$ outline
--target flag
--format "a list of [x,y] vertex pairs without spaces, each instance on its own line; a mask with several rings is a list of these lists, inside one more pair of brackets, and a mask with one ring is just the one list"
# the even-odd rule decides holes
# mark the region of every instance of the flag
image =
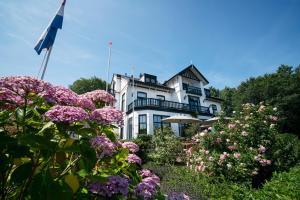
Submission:
[[34,49],[39,55],[43,49],[49,49],[53,44],[55,40],[56,34],[58,29],[62,29],[63,20],[64,12],[64,8],[66,1],[67,0],[63,0],[62,4],[61,5],[56,14],[50,23],[44,31],[38,41]]

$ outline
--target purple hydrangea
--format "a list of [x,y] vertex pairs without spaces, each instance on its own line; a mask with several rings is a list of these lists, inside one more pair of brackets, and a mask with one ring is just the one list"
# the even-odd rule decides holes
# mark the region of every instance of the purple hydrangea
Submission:
[[78,107],[66,106],[58,106],[60,105],[52,107],[49,111],[48,110],[45,114],[45,116],[49,119],[54,122],[65,122],[69,123],[81,121],[88,119],[89,117],[87,113],[84,109]]
[[0,101],[4,103],[1,106],[1,108],[6,109],[13,109],[18,106],[23,105],[25,102],[23,98],[17,95],[13,92],[12,91],[5,88],[0,88]]
[[115,98],[110,94],[107,92],[103,90],[95,90],[91,92],[88,92],[82,95],[88,98],[94,102],[96,103],[101,102],[107,103],[111,103],[115,102]]
[[190,200],[190,197],[185,194],[186,193],[178,192],[173,192],[169,194],[167,198],[167,200]]
[[139,164],[140,166],[142,161],[141,160],[137,155],[133,154],[129,154],[127,158],[127,161],[130,163]]
[[136,144],[132,142],[124,142],[123,144],[122,142],[122,147],[125,148],[127,148],[130,152],[135,153],[139,151],[139,146]]
[[147,181],[146,182],[144,178],[141,183],[138,184],[134,191],[134,192],[137,197],[141,197],[145,200],[151,199],[157,192],[157,184],[153,182]]
[[110,156],[114,153],[116,146],[111,140],[104,135],[99,135],[90,140],[91,146],[95,149],[97,153],[97,157],[100,159],[104,157],[105,156]]
[[97,109],[93,111],[91,115],[91,119],[98,122],[99,123],[108,125],[114,123],[120,126],[124,125],[123,124],[123,113],[120,111],[114,108],[110,107],[104,107],[106,108]]
[[69,89],[62,86],[54,86],[50,88],[42,93],[41,94],[42,97],[46,99],[45,100],[51,103],[56,103],[54,104],[73,106],[77,106],[79,96],[74,92]]
[[77,100],[77,106],[81,107],[85,109],[91,110],[95,110],[96,108],[93,102],[89,99],[81,95],[80,94]]
[[111,176],[107,179],[109,180],[105,183],[96,182],[92,183],[89,187],[89,191],[95,194],[97,194],[106,197],[111,197],[116,194],[119,194],[125,197],[127,197],[128,193],[128,180],[119,176]]

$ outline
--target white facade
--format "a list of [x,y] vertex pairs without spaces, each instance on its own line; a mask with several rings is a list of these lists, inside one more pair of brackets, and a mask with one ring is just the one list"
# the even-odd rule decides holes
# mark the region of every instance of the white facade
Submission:
[[[131,139],[142,133],[153,134],[155,127],[163,126],[163,123],[160,123],[160,119],[166,117],[178,115],[191,115],[196,116],[200,119],[208,119],[214,116],[216,113],[221,111],[221,99],[210,96],[209,90],[204,88],[208,83],[206,79],[197,69],[193,64],[180,72],[162,84],[158,83],[156,76],[148,74],[144,74],[139,78],[134,78],[124,75],[114,74],[112,80],[112,88],[116,97],[115,107],[124,112],[124,127],[118,130],[121,139]],[[171,123],[170,125],[176,135],[180,136],[179,125],[176,123]]]

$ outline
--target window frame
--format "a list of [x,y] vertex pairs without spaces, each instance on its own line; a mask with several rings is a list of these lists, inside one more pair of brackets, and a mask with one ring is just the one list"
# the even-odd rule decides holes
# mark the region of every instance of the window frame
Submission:
[[[164,125],[169,126],[167,127],[171,127],[171,123],[167,122],[163,122],[162,119],[169,117],[171,116],[163,115],[159,115],[153,114],[153,126],[154,130],[158,128],[159,127],[155,128],[155,124],[160,124],[160,128],[162,132],[163,130]],[[155,122],[155,117],[160,117],[160,122]]]
[[156,97],[163,97],[163,99],[157,98],[158,99],[164,101],[165,101],[165,96],[163,95],[156,95]]
[[[147,97],[147,93],[146,92],[138,91],[137,92],[137,98],[139,98],[146,99]],[[139,97],[139,94],[145,94],[146,97]]]
[[[146,128],[142,130],[146,130],[146,135],[147,133],[148,126],[147,123],[147,114],[139,114],[138,119],[138,129],[139,133],[138,131],[139,134],[143,134],[145,133],[141,133],[141,124],[146,125]],[[141,117],[145,117],[145,122],[141,122]]]
[[125,110],[126,105],[125,104],[125,97],[126,93],[123,93],[121,97],[121,111],[124,112]]

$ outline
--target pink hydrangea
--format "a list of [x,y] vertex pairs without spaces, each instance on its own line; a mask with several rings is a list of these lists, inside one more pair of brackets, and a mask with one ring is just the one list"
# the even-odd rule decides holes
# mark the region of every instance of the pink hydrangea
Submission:
[[29,93],[33,93],[38,94],[52,87],[51,84],[45,82],[41,80],[39,80],[33,77],[25,76],[13,76],[11,77],[4,77],[0,78],[0,88],[5,88],[15,93],[15,94],[23,97],[29,94]]
[[107,92],[103,90],[93,90],[95,91],[84,93],[86,94],[81,94],[84,96],[88,98],[94,102],[96,103],[101,102],[108,103],[112,103],[116,100],[115,99],[112,95]]
[[216,137],[216,143],[218,144],[222,142],[222,139],[218,137],[217,139]]
[[94,101],[92,101],[89,99],[85,97],[80,95],[77,100],[77,106],[81,107],[85,109],[91,110],[95,110],[96,108],[96,107],[93,102]]
[[236,148],[236,146],[232,145],[227,147],[229,148],[228,149],[232,151],[234,151]]
[[96,150],[97,156],[100,159],[104,157],[105,156],[111,156],[115,151],[116,145],[108,138],[104,135],[99,135],[94,138],[93,137],[90,141],[91,146]]
[[133,154],[129,154],[127,158],[127,161],[130,163],[142,165],[141,164],[142,161],[141,160],[137,155]]
[[226,153],[228,152],[223,152],[223,154],[221,154],[219,159],[222,161],[228,157],[229,157],[230,154]]
[[139,151],[139,146],[136,144],[132,142],[124,142],[123,144],[122,142],[122,147],[128,149],[131,153],[135,153]]
[[2,102],[1,108],[6,109],[12,109],[17,107],[18,106],[24,105],[25,102],[23,98],[22,97],[17,95],[13,92],[12,91],[5,88],[0,88],[0,102]]
[[271,115],[270,117],[269,115],[270,120],[275,122],[278,121],[278,117],[276,116]]
[[150,170],[146,169],[142,169],[139,173],[142,177],[143,178],[152,176],[153,174]]
[[167,198],[167,200],[190,200],[190,197],[185,194],[186,193],[178,192],[173,192],[169,194]]
[[242,131],[241,135],[244,136],[248,136],[248,133],[246,131]]
[[49,119],[54,122],[63,122],[70,123],[74,122],[83,121],[89,118],[89,117],[87,113],[84,109],[78,107],[68,106],[55,106],[53,107],[45,113],[45,116]]
[[53,103],[61,105],[77,106],[78,104],[78,98],[79,96],[74,92],[69,89],[62,86],[54,86],[50,88],[42,93],[41,94],[42,97],[47,101],[50,103]]
[[271,160],[263,159],[262,158],[259,162],[262,166],[271,165]]
[[91,115],[91,119],[98,122],[102,124],[106,124],[107,125],[115,123],[116,124],[120,126],[124,125],[123,124],[123,113],[120,111],[114,108],[110,107],[104,107],[106,108],[97,109],[93,111]]
[[125,178],[118,176],[110,176],[108,179],[108,181],[104,183],[100,182],[96,182],[92,183],[89,187],[89,191],[95,194],[102,196],[111,198],[114,195],[122,195],[123,197],[127,197],[129,189],[127,188],[129,187],[128,180]]

